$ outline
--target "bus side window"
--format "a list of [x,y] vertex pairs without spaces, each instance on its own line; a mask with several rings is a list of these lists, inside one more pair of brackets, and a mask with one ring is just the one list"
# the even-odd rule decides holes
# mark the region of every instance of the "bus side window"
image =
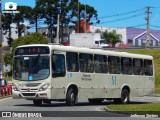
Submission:
[[148,76],[152,76],[153,74],[153,67],[152,60],[144,60],[144,74]]
[[78,72],[79,70],[78,57],[78,53],[71,52],[67,52],[66,55],[67,67],[67,71],[72,72]]
[[116,56],[108,56],[108,63],[109,73],[112,74],[120,74],[120,58]]
[[80,71],[83,72],[93,73],[94,72],[94,68],[93,55],[92,54],[80,53],[79,56],[80,67]]
[[133,59],[133,74],[136,75],[143,75],[144,71],[143,70],[143,60],[141,59],[135,59],[137,58]]
[[121,70],[122,74],[126,74],[131,75],[132,73],[132,59],[130,58],[122,57],[121,60]]
[[58,77],[65,76],[65,62],[64,55],[59,54],[56,54],[52,55],[52,77],[55,76],[53,77]]
[[95,64],[95,72],[98,73],[107,73],[108,71],[108,65],[107,60],[107,56],[103,55],[96,55],[94,56]]

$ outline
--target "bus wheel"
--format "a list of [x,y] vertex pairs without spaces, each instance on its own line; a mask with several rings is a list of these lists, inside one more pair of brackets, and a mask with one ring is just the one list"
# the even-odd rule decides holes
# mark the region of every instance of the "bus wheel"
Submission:
[[114,103],[119,104],[128,104],[130,101],[129,95],[129,91],[127,89],[123,89],[121,93],[121,98],[118,98],[114,99]]
[[42,100],[33,100],[34,105],[39,106],[42,104]]
[[128,104],[130,101],[129,95],[129,91],[127,89],[123,89],[121,95],[121,103],[124,104]]
[[76,93],[73,88],[70,88],[67,93],[66,98],[66,104],[70,106],[71,106],[75,105],[76,101]]
[[127,89],[123,89],[121,93],[120,103],[123,104],[128,104],[130,101],[129,95],[129,91]]
[[88,99],[89,103],[92,104],[101,104],[103,100],[104,99]]

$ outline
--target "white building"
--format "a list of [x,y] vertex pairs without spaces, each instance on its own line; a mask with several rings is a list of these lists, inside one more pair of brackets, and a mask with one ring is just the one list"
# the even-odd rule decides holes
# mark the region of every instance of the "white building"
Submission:
[[114,28],[102,26],[90,26],[90,31],[93,32],[94,32],[98,29],[103,32],[107,30],[109,32],[113,31],[114,30],[117,32],[115,33],[122,35],[122,40],[124,44],[127,44],[127,39],[126,32],[126,28]]
[[[102,26],[104,27],[98,26],[90,26],[90,30],[91,32],[95,32],[98,29],[103,32],[106,30],[109,32],[115,30],[117,34],[121,34],[122,36],[122,38],[123,44],[127,44],[125,45],[129,44],[136,47],[144,47],[144,46],[146,42],[146,29],[138,28],[129,27],[121,28],[114,28],[108,27]],[[149,40],[150,45],[148,46],[152,46],[156,47],[159,46],[160,42],[160,30],[150,30],[149,37],[150,35]]]
[[[120,44],[120,45],[140,47],[144,47],[146,40],[146,29],[138,28],[128,27],[118,28],[102,26],[90,26],[90,32],[94,33],[95,31],[96,33],[97,29],[101,31],[102,32],[106,31],[106,29],[109,33],[110,32],[114,30],[116,31],[116,33],[121,35],[122,36],[122,40],[123,44]],[[160,30],[150,30],[150,46],[152,46],[156,47],[160,45]],[[39,28],[38,32],[47,34],[47,37],[49,37],[49,30],[46,28]],[[75,27],[68,27],[70,28],[65,31],[68,36],[70,32],[71,33],[72,33],[76,30],[72,29]],[[116,44],[116,46],[119,46],[119,44]]]

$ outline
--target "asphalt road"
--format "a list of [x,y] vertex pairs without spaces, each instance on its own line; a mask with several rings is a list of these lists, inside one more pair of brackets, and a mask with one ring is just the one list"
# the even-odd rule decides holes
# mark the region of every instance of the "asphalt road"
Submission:
[[[154,118],[134,117],[133,118],[131,114],[122,114],[113,112],[109,112],[103,111],[103,109],[106,105],[110,104],[114,104],[110,101],[105,101],[100,105],[93,105],[89,104],[87,100],[80,100],[77,105],[71,107],[67,106],[66,105],[64,102],[52,102],[52,104],[44,104],[41,106],[34,106],[32,101],[21,99],[12,99],[12,97],[8,98],[2,99],[0,99],[0,114],[1,118],[0,119],[4,120],[11,119],[11,118],[7,117],[2,117],[2,115],[5,116],[7,111],[9,115],[11,112],[12,120],[13,119],[23,119],[19,117],[24,117],[23,120],[28,119],[39,120],[44,119],[51,120],[49,119],[59,120],[63,119],[64,120],[80,120],[88,118],[86,119],[88,120],[113,120],[137,120],[142,119],[155,120]],[[158,96],[151,96],[147,97],[142,97],[131,99],[132,101],[132,103],[138,103],[142,104],[146,102],[159,103],[160,103],[160,97]],[[37,116],[39,118],[32,118],[33,116]]]

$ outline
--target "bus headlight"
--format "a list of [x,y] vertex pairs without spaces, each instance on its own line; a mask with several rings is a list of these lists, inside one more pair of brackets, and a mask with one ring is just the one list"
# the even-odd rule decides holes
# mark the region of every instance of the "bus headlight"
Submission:
[[19,91],[18,85],[14,84],[13,83],[12,88],[14,91]]
[[44,84],[40,87],[39,91],[45,91],[50,85],[50,83],[46,83]]

